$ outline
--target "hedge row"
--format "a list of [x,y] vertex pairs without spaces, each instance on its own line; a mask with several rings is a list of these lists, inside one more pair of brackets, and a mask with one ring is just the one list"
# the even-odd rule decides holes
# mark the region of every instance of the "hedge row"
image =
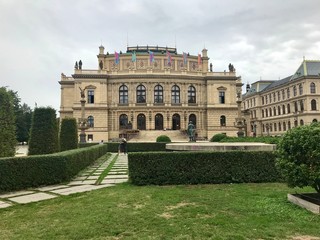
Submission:
[[[128,142],[127,144],[127,148],[128,152],[151,152],[149,151],[155,152],[162,151],[166,151],[166,143],[160,143],[152,142],[148,143],[138,142]],[[119,143],[113,142],[106,142],[108,143],[103,143],[108,146],[108,152],[118,152]],[[85,145],[81,144],[82,146],[80,147],[85,147],[86,144]],[[88,144],[93,144],[91,143],[86,143]]]
[[182,184],[206,184],[213,183],[215,184],[222,183],[275,182],[280,180],[280,176],[275,167],[275,161],[276,155],[272,152],[255,152],[233,151],[231,152],[188,152],[136,153],[131,153],[128,155],[129,161],[129,177],[132,183],[138,185],[148,185],[152,184],[157,185]]
[[92,163],[107,152],[107,146],[103,145],[98,145],[87,148],[72,150],[59,153],[44,155],[37,155],[25,157],[3,158],[0,159],[0,191],[9,191],[23,189],[31,187],[36,187],[44,185],[56,184],[64,181],[68,181],[80,171]]

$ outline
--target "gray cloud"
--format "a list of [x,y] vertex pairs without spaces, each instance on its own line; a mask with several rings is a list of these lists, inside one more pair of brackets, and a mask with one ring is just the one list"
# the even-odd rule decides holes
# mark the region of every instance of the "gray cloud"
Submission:
[[231,61],[241,76],[244,83],[256,81],[260,79],[277,79],[293,74],[304,56],[308,59],[319,59],[320,39],[318,0],[278,0],[260,1],[244,0],[204,1],[178,0],[174,1],[164,0],[151,1],[145,0],[57,0],[53,1],[15,0],[0,0],[0,57],[1,69],[0,86],[8,86],[19,93],[22,101],[33,107],[35,102],[42,106],[52,106],[58,110],[60,102],[60,87],[58,83],[61,71],[70,76],[73,71],[74,62],[80,59],[84,62],[83,68],[97,68],[96,54],[101,43],[106,47],[106,51],[125,51],[128,37],[129,45],[142,45],[177,46],[179,52],[186,51],[197,55],[205,46],[216,71],[223,71]]

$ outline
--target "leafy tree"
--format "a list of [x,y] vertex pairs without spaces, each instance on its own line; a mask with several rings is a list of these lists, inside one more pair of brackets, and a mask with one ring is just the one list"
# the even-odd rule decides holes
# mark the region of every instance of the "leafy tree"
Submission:
[[11,95],[7,90],[5,87],[1,87],[0,90],[0,157],[7,157],[14,156],[15,154],[16,137],[15,136],[15,125],[14,108],[13,99]]
[[32,114],[32,110],[28,105],[24,103],[25,104],[21,105],[16,113],[16,117],[17,141],[20,142],[28,142],[31,125]]
[[314,124],[297,127],[287,132],[280,141],[277,148],[278,154],[276,165],[286,180],[289,187],[299,187],[310,186],[320,193],[320,124],[315,122]]
[[36,108],[34,111],[32,121],[30,137],[29,146],[29,155],[46,154],[57,152],[59,151],[58,138],[58,127],[56,117],[56,113],[54,109],[48,107],[46,108]]
[[78,138],[77,123],[75,118],[64,118],[61,120],[60,139],[60,151],[66,151],[64,150],[74,149],[78,147]]

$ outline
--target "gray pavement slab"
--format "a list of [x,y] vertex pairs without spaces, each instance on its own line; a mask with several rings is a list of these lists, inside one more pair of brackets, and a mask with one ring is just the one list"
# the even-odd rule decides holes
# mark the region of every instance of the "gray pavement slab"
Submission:
[[57,194],[65,195],[69,195],[71,194],[85,192],[94,190],[99,189],[106,187],[115,186],[112,184],[108,184],[110,185],[96,185],[98,186],[93,185],[89,185],[75,186],[63,189],[61,189],[50,191]]
[[129,180],[127,179],[105,179],[100,183],[103,184],[113,184],[126,182]]
[[[100,177],[98,176],[90,176],[86,179],[89,180],[96,180]],[[85,181],[86,181],[86,180],[85,179]]]
[[128,179],[128,175],[109,175],[104,178],[105,179]]
[[50,185],[52,186],[48,186],[37,188],[37,190],[42,191],[49,191],[53,190],[58,189],[69,187],[68,185]]
[[0,201],[0,208],[6,208],[12,206],[12,204],[6,202]]
[[34,193],[34,191],[17,191],[15,192],[10,192],[5,194],[1,194],[0,197],[1,198],[8,198],[18,196],[29,194]]
[[21,196],[9,198],[9,200],[14,202],[21,203],[25,203],[36,202],[44,200],[51,199],[57,197],[57,196],[45,193],[36,193],[32,194]]

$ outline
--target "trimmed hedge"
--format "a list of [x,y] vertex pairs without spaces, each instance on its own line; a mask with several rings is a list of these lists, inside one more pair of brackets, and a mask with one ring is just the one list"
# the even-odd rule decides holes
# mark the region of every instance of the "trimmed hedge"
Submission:
[[55,184],[70,180],[80,171],[91,164],[101,156],[107,153],[107,146],[103,145],[97,145],[92,147],[67,151],[59,153],[44,155],[38,155],[25,157],[5,158],[0,158],[0,191],[10,191],[45,185]]
[[253,152],[233,151],[231,152],[182,152],[142,153],[131,153],[128,155],[129,163],[129,177],[132,183],[138,185],[148,185],[153,184],[158,185],[181,184],[207,184],[212,183],[216,184],[223,183],[273,182],[281,180],[280,176],[275,167],[275,161],[276,155],[272,152]]
[[[166,143],[160,143],[152,142],[148,143],[134,142],[129,142],[128,141],[127,146],[128,153],[133,152],[150,152],[150,151],[154,152],[163,151],[161,152],[166,151]],[[105,143],[108,147],[108,152],[118,152],[119,143],[113,142],[107,142],[109,143]]]
[[75,118],[64,118],[61,120],[60,137],[59,135],[60,143],[60,151],[64,151],[72,149],[77,149],[78,147],[78,136],[77,123]]

